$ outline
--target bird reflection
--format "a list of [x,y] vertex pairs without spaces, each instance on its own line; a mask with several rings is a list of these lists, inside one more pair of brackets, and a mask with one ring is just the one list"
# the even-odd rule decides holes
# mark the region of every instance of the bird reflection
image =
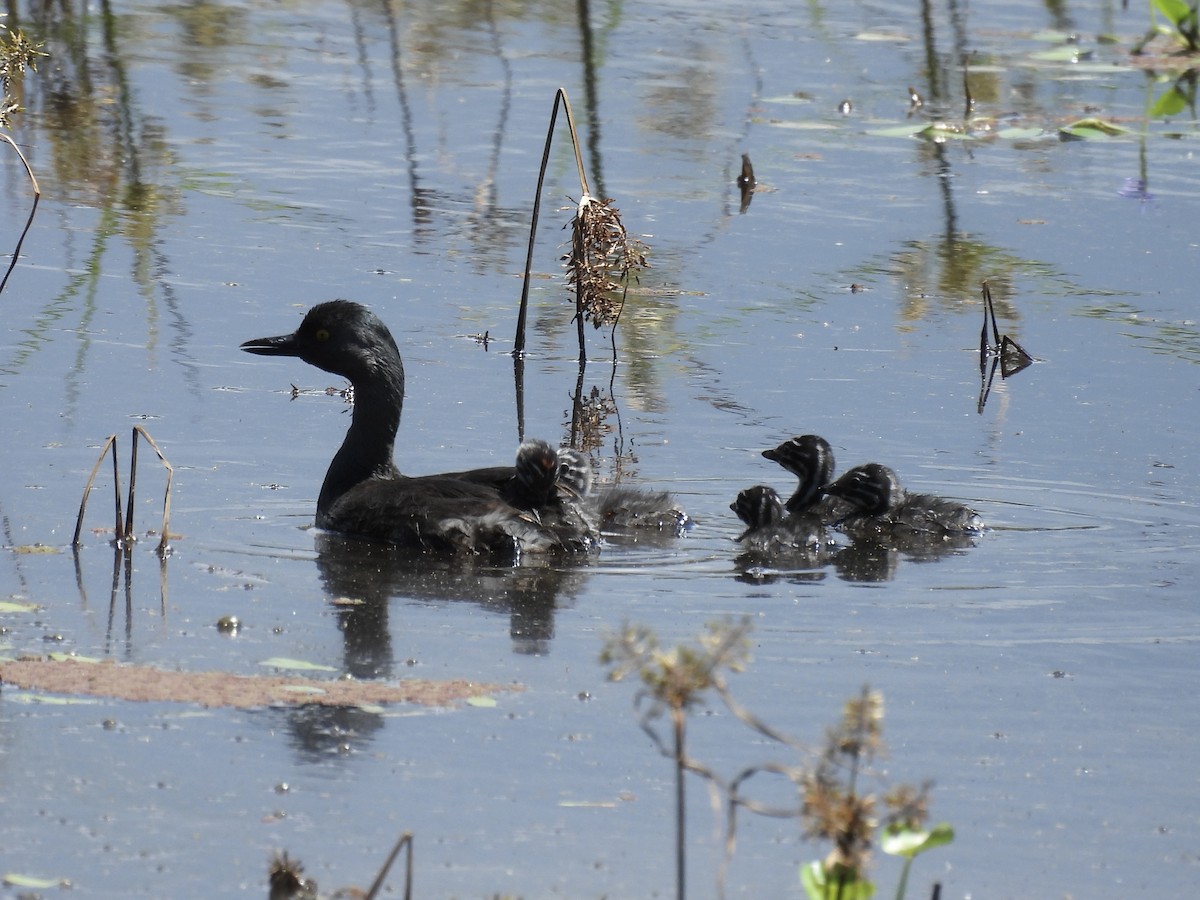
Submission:
[[392,599],[469,601],[489,611],[507,613],[514,652],[526,654],[547,653],[554,634],[554,612],[563,600],[576,597],[588,575],[587,568],[543,565],[491,566],[462,559],[448,559],[331,533],[321,533],[316,536],[317,564],[325,589],[336,609],[345,649],[344,669],[357,678],[392,678],[395,666],[389,629],[389,611]]
[[[333,533],[316,534],[317,565],[326,594],[333,605],[344,648],[343,669],[347,675],[363,680],[410,677],[409,662],[394,659],[390,620],[393,608],[403,613],[403,604],[415,601],[466,601],[492,612],[507,613],[513,652],[521,654],[547,654],[554,634],[555,609],[578,595],[589,574],[586,568],[558,568],[547,565],[513,567],[474,565],[470,559],[443,557]],[[354,707],[310,705],[272,711],[285,717],[298,755],[309,761],[318,763],[364,749],[385,723],[378,711]]]

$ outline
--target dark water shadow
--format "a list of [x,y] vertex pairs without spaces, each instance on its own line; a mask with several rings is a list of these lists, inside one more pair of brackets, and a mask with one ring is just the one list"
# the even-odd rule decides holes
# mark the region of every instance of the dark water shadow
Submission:
[[748,552],[740,554],[735,560],[735,579],[745,583],[759,585],[781,582],[799,584],[825,581],[832,572],[840,580],[852,583],[879,583],[895,580],[903,563],[935,562],[944,558],[961,555],[977,544],[978,535],[965,533],[941,536],[919,535],[895,535],[886,543],[864,540],[855,541],[844,546],[823,546],[819,548],[794,548],[768,555]]
[[[439,556],[329,533],[316,534],[317,568],[343,638],[343,670],[348,676],[364,680],[405,678],[414,661],[396,659],[392,643],[393,629],[403,628],[403,609],[407,605],[435,602],[466,602],[508,618],[514,654],[544,654],[550,652],[556,610],[579,594],[588,576],[588,569],[541,565],[495,567],[468,558]],[[384,712],[370,708],[311,705],[267,712],[289,736],[301,762],[318,763],[348,756],[367,747],[385,724]]]
[[316,536],[317,564],[325,590],[337,609],[338,624],[344,639],[344,669],[356,678],[393,678],[397,665],[391,649],[390,618],[405,602],[456,601],[472,603],[489,612],[507,615],[515,654],[547,654],[554,635],[555,610],[578,595],[590,574],[586,563],[572,567],[547,560],[514,567],[493,566],[471,559],[442,557],[324,532]]

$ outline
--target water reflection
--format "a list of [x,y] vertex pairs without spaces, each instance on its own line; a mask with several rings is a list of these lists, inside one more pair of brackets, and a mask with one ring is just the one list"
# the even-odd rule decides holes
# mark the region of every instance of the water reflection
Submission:
[[[170,351],[194,397],[201,391],[196,360],[191,352],[192,330],[171,280],[176,267],[163,248],[161,237],[169,222],[183,215],[182,190],[164,121],[143,111],[133,80],[125,42],[130,38],[129,21],[119,16],[108,2],[101,2],[97,18],[79,17],[76,8],[35,4],[24,19],[14,3],[8,6],[11,26],[24,25],[41,38],[53,63],[28,84],[24,99],[37,134],[24,139],[38,148],[37,169],[47,201],[84,207],[95,211],[88,228],[72,232],[57,265],[71,273],[58,295],[43,299],[29,338],[5,367],[11,372],[25,367],[34,352],[48,344],[55,328],[66,324],[80,342],[77,357],[66,375],[65,417],[72,420],[101,314],[101,278],[112,275],[110,258],[121,255],[114,238],[123,240],[132,256],[128,276],[145,302],[146,350],[151,366],[155,365],[165,309]],[[91,46],[92,22],[99,26],[99,46]],[[84,244],[77,248],[74,237],[84,237]]]
[[[459,557],[447,558],[321,531],[315,537],[317,567],[343,639],[342,671],[361,680],[402,678],[412,661],[395,659],[391,634],[406,606],[425,601],[460,601],[474,604],[489,613],[507,614],[514,653],[547,654],[554,635],[556,610],[578,596],[590,574],[586,568],[565,569],[544,565],[496,568]],[[364,749],[385,725],[385,717],[375,710],[313,704],[267,713],[284,719],[301,760],[318,763]]]
[[507,613],[514,653],[546,654],[554,634],[554,611],[579,595],[589,575],[588,567],[565,568],[547,563],[513,567],[494,567],[456,557],[450,559],[329,533],[321,533],[316,536],[317,563],[325,589],[337,609],[338,623],[344,639],[344,670],[358,678],[393,678],[397,664],[392,652],[389,617],[394,599],[397,603],[417,601],[466,601],[494,613]]
[[956,534],[941,536],[911,534],[892,536],[888,543],[866,540],[855,541],[843,546],[824,546],[817,548],[789,548],[784,552],[771,554],[743,553],[735,559],[735,579],[751,584],[790,583],[810,583],[824,580],[830,568],[840,580],[855,583],[879,583],[893,581],[897,576],[902,562],[933,562],[947,557],[960,555],[975,545],[976,537],[969,534]]
[[290,733],[292,746],[301,762],[318,763],[366,749],[377,734],[385,727],[384,716],[375,710],[353,707],[310,704],[301,706],[268,710],[265,714],[273,719],[284,719],[284,724],[278,729]]

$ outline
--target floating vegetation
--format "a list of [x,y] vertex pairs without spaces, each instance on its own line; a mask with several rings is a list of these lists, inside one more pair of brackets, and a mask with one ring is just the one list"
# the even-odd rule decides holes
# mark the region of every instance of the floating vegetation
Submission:
[[1060,127],[1059,134],[1065,140],[1102,140],[1122,137],[1131,134],[1131,130],[1096,117],[1088,117]]
[[1195,108],[1197,81],[1197,69],[1190,69],[1177,79],[1157,98],[1147,114],[1149,119],[1169,119]]
[[317,680],[298,677],[269,677],[237,675],[224,672],[192,672],[168,671],[147,666],[117,664],[111,661],[85,661],[70,657],[30,657],[0,663],[0,680],[4,685],[50,693],[141,702],[191,703],[210,708],[259,708],[268,706],[317,704],[323,706],[358,707],[392,703],[407,703],[428,706],[443,706],[502,691],[522,690],[519,686],[480,683],[461,680],[441,681],[410,679],[394,683],[370,682],[343,679]]

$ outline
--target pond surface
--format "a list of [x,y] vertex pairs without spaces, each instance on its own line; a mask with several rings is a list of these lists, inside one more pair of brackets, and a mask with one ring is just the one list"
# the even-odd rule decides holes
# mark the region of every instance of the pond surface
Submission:
[[[416,834],[416,891],[424,897],[672,896],[672,771],[635,722],[632,685],[608,683],[597,659],[604,636],[637,621],[675,644],[723,617],[752,617],[754,661],[731,685],[746,708],[814,745],[864,683],[886,697],[886,783],[934,779],[933,819],[953,824],[958,839],[915,863],[910,896],[1025,897],[1187,896],[1200,881],[1199,702],[1200,334],[1196,309],[1200,168],[1194,107],[1150,115],[1187,62],[1129,58],[1148,23],[1145,7],[992,2],[958,5],[737,3],[171,4],[118,0],[46,20],[43,10],[9,17],[51,53],[27,79],[13,130],[44,191],[35,223],[1,301],[0,388],[5,414],[0,597],[36,607],[0,614],[0,652],[9,657],[60,651],[175,670],[259,674],[270,657],[299,659],[365,678],[459,678],[522,686],[489,708],[236,711],[109,700],[59,706],[0,689],[0,807],[4,872],[71,881],[73,896],[262,896],[270,852],[285,847],[324,888],[369,883],[402,830]],[[697,523],[681,540],[610,542],[592,563],[504,570],[430,564],[348,545],[311,529],[317,488],[349,418],[337,379],[297,362],[241,354],[242,340],[290,331],[312,303],[344,295],[369,305],[392,326],[408,367],[408,398],[396,456],[409,473],[509,463],[520,435],[510,356],[534,186],[555,87],[570,93],[594,193],[613,198],[650,260],[618,326],[616,367],[604,332],[591,332],[584,389],[603,419],[593,457],[604,479],[673,490]],[[969,501],[992,526],[972,548],[926,561],[895,554],[874,565],[741,571],[729,501],[752,483],[792,484],[760,451],[806,431],[828,437],[843,469],[871,459],[889,463],[912,487]],[[578,372],[572,311],[558,259],[579,185],[564,131],[558,133],[544,194],[523,402],[524,434],[566,440]],[[125,461],[131,425],[145,426],[174,467],[171,555],[161,567],[148,538],[114,575],[107,464],[92,496],[78,565],[69,550],[79,496],[105,437],[118,432]],[[734,897],[801,897],[796,866],[827,853],[794,821],[744,818],[728,887]],[[692,717],[692,753],[724,774],[784,755],[714,703]],[[1038,360],[979,399],[980,282],[990,280],[1001,328]],[[692,783],[689,822],[690,895],[713,896],[722,840],[700,782]],[[4,247],[13,247],[30,203],[24,168],[3,153]],[[135,513],[139,533],[158,524],[163,478],[143,445]],[[932,120],[963,125],[965,58],[975,117],[966,135],[913,136]],[[1065,140],[1059,130],[1092,117],[1126,130],[1106,139]],[[744,209],[734,183],[746,152],[761,187]],[[900,866],[881,856],[875,879],[890,895]],[[244,624],[234,638],[214,626],[231,614]]]

